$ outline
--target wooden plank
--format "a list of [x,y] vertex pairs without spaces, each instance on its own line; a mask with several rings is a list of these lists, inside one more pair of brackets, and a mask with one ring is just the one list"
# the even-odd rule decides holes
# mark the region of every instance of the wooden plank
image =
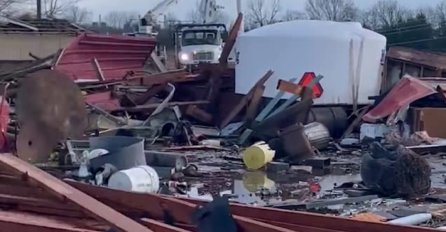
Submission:
[[303,87],[293,83],[293,82],[288,81],[284,80],[279,80],[278,82],[277,89],[284,92],[290,93],[294,95],[300,96],[302,92],[303,88]]
[[341,140],[345,138],[351,134],[356,126],[362,121],[362,117],[367,113],[371,106],[366,106],[368,107],[363,108],[360,113],[359,113],[355,119],[349,126],[342,135]]
[[210,114],[203,110],[199,108],[195,105],[190,105],[186,110],[186,115],[187,115],[202,122],[209,123],[207,124],[212,124],[213,122],[213,115]]
[[[101,201],[115,202],[116,203],[135,210],[140,210],[145,212],[150,215],[150,218],[160,219],[164,217],[163,212],[167,211],[176,221],[192,225],[191,216],[198,205],[181,200],[152,194],[144,194],[131,192],[127,192],[88,185],[72,181],[67,181],[65,182],[80,190],[96,198]],[[291,230],[253,220],[249,218],[233,215],[233,217],[240,229],[245,232],[291,232],[294,230]]]
[[[299,95],[295,95],[285,101],[286,102],[281,105],[266,118],[268,118],[284,110],[289,106],[297,101],[300,97]],[[311,82],[305,87],[312,89],[315,84],[319,83],[320,80],[324,78],[323,77],[322,75],[317,75],[315,79]]]
[[156,220],[146,218],[142,218],[144,219],[141,219],[141,223],[143,224],[154,231],[159,232],[190,232],[190,230],[186,230],[160,222]]
[[102,81],[106,81],[105,77],[101,68],[97,59],[93,57],[91,62],[95,71],[99,81],[104,82]]
[[98,230],[92,230],[81,228],[76,228],[76,226],[63,222],[36,215],[22,213],[2,211],[0,213],[0,225],[1,231],[5,231],[28,232],[93,232]]
[[262,99],[265,88],[264,84],[260,86],[258,86],[254,92],[253,96],[248,106],[246,115],[245,119],[246,121],[250,121],[254,119],[256,115],[259,105]]
[[153,51],[150,56],[151,59],[154,63],[157,69],[161,72],[166,72],[168,71],[166,67],[161,61],[154,51]]
[[[288,210],[262,207],[258,207],[234,203],[231,203],[231,212],[234,214],[273,224],[277,224],[279,226],[286,227],[286,224],[290,224],[306,227],[311,227],[337,231],[354,232],[365,232],[388,231],[397,232],[430,232],[437,231],[432,229],[423,227],[413,227],[399,226],[382,223],[360,221],[352,219],[304,212],[300,212]],[[199,205],[203,205],[207,203],[206,201],[181,197],[175,197],[179,199]],[[288,225],[290,229],[295,228]],[[300,230],[305,232],[308,230]]]
[[250,90],[241,100],[238,105],[236,105],[233,109],[222,122],[220,125],[220,128],[223,128],[231,122],[245,107],[254,94],[258,86],[264,85],[269,78],[273,75],[273,71],[269,70],[263,77],[258,80],[258,81]]
[[83,211],[113,227],[124,231],[147,232],[152,231],[118,212],[106,205],[96,200],[90,196],[76,189],[30,164],[14,156],[7,154],[0,154],[0,165],[12,169],[16,175],[23,176],[27,182],[34,186],[41,187],[59,199],[63,201],[71,202],[79,206]]
[[236,40],[237,37],[240,30],[241,24],[242,26],[243,14],[241,13],[240,12],[234,24],[229,33],[228,37],[222,50],[221,56],[220,56],[219,60],[220,64],[225,65],[226,67],[228,59],[228,58],[235,44]]
[[[278,103],[285,94],[285,92],[283,91],[279,91],[276,95],[258,115],[255,120],[257,122],[263,121],[269,114]],[[297,78],[293,78],[288,81],[293,83],[297,81]]]

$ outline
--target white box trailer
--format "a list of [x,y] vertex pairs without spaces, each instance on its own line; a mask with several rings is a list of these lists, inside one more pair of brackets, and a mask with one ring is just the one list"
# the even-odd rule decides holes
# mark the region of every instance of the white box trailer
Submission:
[[[351,105],[355,103],[360,104],[368,104],[372,102],[367,97],[379,95],[386,47],[386,38],[379,34],[363,28],[360,23],[350,22],[340,22],[309,20],[299,20],[279,23],[262,27],[242,34],[238,37],[235,49],[236,57],[236,93],[246,94],[259,78],[270,69],[275,72],[266,84],[264,97],[273,97],[277,94],[276,86],[279,79],[300,78],[303,73],[311,71],[324,76],[321,82],[324,92],[321,98],[315,100],[315,105]],[[289,98],[288,94],[282,98]]]

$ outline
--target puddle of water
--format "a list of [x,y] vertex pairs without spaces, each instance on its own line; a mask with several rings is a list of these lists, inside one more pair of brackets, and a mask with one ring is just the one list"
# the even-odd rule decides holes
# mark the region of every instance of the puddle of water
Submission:
[[[347,183],[361,181],[360,174],[332,175],[328,175],[316,178],[307,176],[295,176],[283,174],[279,175],[272,174],[268,174],[262,171],[255,172],[245,172],[241,177],[233,179],[231,184],[225,189],[219,189],[220,195],[227,194],[231,196],[231,200],[240,203],[263,206],[268,205],[272,205],[291,200],[296,203],[311,201],[322,197],[331,191],[337,186]],[[209,199],[210,195],[199,196],[197,188],[193,188],[188,192],[188,196],[194,198],[202,198]],[[314,184],[319,185],[319,194],[312,193]]]

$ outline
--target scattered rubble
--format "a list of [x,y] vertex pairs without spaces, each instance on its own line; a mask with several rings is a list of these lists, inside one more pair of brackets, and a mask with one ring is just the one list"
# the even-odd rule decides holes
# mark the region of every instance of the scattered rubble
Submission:
[[[265,89],[269,89],[275,70],[265,71],[244,96],[234,93],[234,76],[228,63],[228,56],[234,45],[241,22],[240,14],[230,33],[219,64],[201,64],[193,73],[182,70],[167,70],[154,54],[156,40],[146,37],[110,36],[82,34],[63,50],[44,58],[38,58],[23,69],[0,74],[0,78],[5,82],[0,110],[1,148],[7,154],[1,155],[0,223],[20,230],[67,231],[105,231],[111,229],[122,231],[212,231],[217,222],[227,231],[351,231],[359,229],[366,231],[427,231],[445,226],[446,153],[446,136],[442,126],[446,104],[442,80],[405,75],[387,89],[383,96],[372,96],[376,103],[368,105],[340,106],[312,105],[324,95],[323,73],[295,73],[302,78],[283,77],[276,84],[277,95],[270,99],[264,97]],[[407,62],[402,53],[391,48],[389,60]],[[444,64],[436,63],[434,67],[443,68]],[[21,218],[33,218],[32,222]]]

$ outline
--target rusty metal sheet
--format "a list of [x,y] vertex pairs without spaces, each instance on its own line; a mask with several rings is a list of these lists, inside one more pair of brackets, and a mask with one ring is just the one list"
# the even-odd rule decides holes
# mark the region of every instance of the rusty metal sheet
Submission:
[[154,231],[159,232],[190,232],[190,230],[187,230],[173,226],[168,225],[164,223],[151,219],[143,218],[142,220],[141,218],[141,223],[145,225]]
[[446,69],[446,54],[434,53],[403,47],[391,47],[387,53],[388,58],[400,60],[432,67],[440,69]]
[[19,83],[16,104],[16,109],[20,130],[17,141],[17,149],[20,157],[31,162],[43,162],[47,160],[51,151],[58,142],[68,137],[75,138],[81,137],[87,126],[87,116],[84,103],[81,92],[77,86],[61,72],[50,70],[43,70],[30,74]]
[[98,230],[92,230],[79,227],[68,223],[61,220],[50,219],[50,218],[27,213],[6,211],[0,211],[0,226],[2,231],[32,232],[52,232],[56,231],[63,232],[95,232]]
[[24,176],[26,177],[26,181],[32,185],[41,187],[45,189],[54,196],[63,201],[67,201],[75,204],[81,208],[81,210],[95,218],[96,218],[111,226],[123,231],[148,232],[151,230],[116,211],[112,208],[96,200],[90,196],[80,191],[61,181],[55,177],[16,157],[8,154],[2,154],[0,157],[0,165],[13,171],[15,175]]
[[417,100],[430,95],[436,93],[435,89],[429,84],[408,75],[405,75],[390,91],[384,98],[381,102],[380,102],[361,118],[367,122],[375,122],[380,119],[384,118],[397,111],[402,107],[407,106],[411,103]]
[[145,37],[135,37],[115,35],[82,34],[63,50],[61,56],[55,66],[55,69],[67,73],[72,80],[79,81],[97,81],[98,79],[96,70],[94,65],[91,61],[95,58],[101,69],[105,80],[116,80],[123,79],[129,71],[142,71],[145,63],[155,47],[156,42],[153,38]]
[[[125,206],[129,208],[146,212],[153,218],[164,218],[164,211],[167,211],[176,221],[192,225],[191,216],[196,209],[197,205],[182,200],[159,196],[161,195],[147,194],[141,194],[110,189],[88,185],[72,181],[65,181],[69,184],[78,189],[103,202],[113,202],[117,204]],[[294,231],[288,229],[256,221],[252,219],[235,215],[233,216],[238,226],[245,232],[289,232]]]
[[[231,213],[272,224],[298,231],[305,231],[324,232],[334,231],[357,232],[359,231],[364,232],[389,231],[396,232],[432,232],[438,230],[422,227],[399,226],[383,223],[367,222],[351,219],[338,217],[304,212],[300,212],[288,210],[263,207],[257,207],[235,203],[231,203]],[[182,197],[174,197],[178,199],[199,205],[207,204],[206,201]],[[302,230],[297,230],[298,228],[302,228]],[[314,230],[311,228],[317,228]]]

